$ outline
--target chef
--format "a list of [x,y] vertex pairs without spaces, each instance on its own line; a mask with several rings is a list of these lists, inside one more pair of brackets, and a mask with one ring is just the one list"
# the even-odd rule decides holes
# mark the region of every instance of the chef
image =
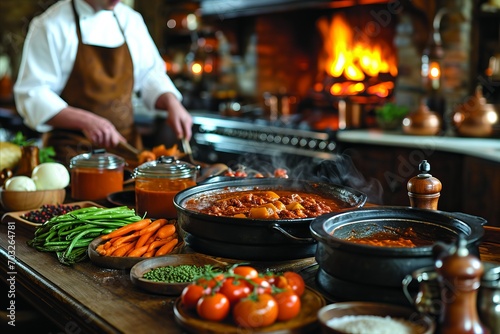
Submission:
[[119,150],[119,142],[127,142],[140,149],[142,144],[134,124],[132,97],[133,93],[139,93],[146,106],[150,109],[167,110],[167,122],[177,137],[190,139],[192,132],[192,118],[181,102],[182,96],[166,73],[165,65],[154,43],[140,14],[118,0],[62,0],[49,7],[45,12],[31,21],[25,42],[17,81],[14,86],[15,102],[19,113],[27,126],[43,134],[44,145],[55,147],[58,161],[67,164],[72,157],[81,153],[104,147],[109,151],[126,157],[129,153]]

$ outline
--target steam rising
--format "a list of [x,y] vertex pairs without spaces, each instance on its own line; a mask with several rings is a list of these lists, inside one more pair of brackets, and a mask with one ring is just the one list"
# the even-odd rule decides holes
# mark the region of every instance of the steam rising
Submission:
[[382,196],[383,190],[379,181],[373,178],[367,179],[357,170],[349,156],[345,155],[338,155],[335,160],[325,160],[317,161],[305,158],[294,158],[274,157],[269,160],[264,160],[253,155],[245,155],[240,157],[239,161],[234,163],[234,165],[229,164],[231,168],[235,169],[242,168],[251,176],[258,171],[266,177],[270,177],[274,176],[274,171],[279,168],[283,168],[287,170],[290,179],[299,179],[340,185],[352,188],[366,194],[368,198],[368,202],[375,204],[382,204]]

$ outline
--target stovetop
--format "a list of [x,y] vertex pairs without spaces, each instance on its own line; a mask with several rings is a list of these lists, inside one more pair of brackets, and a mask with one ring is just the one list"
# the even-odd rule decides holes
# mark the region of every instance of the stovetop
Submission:
[[237,153],[238,152],[254,153],[268,155],[287,154],[324,159],[334,159],[336,150],[335,131],[315,131],[308,127],[307,123],[301,122],[292,116],[275,120],[251,117],[229,117],[216,114],[193,112],[194,131],[193,140],[198,144],[211,146],[220,151]]

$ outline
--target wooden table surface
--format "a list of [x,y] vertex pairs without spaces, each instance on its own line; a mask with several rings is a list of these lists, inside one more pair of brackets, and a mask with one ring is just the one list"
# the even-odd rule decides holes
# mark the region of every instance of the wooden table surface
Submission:
[[[89,333],[93,332],[106,333],[183,333],[183,329],[176,323],[173,311],[173,307],[176,297],[157,295],[141,290],[131,283],[128,270],[104,269],[87,260],[71,267],[60,264],[54,254],[39,252],[28,246],[26,242],[33,237],[33,229],[27,229],[20,224],[4,222],[0,226],[0,269],[5,277],[14,279],[15,284],[10,286],[18,294],[32,302],[37,309],[57,324],[66,332],[79,333]],[[500,263],[500,228],[485,227],[486,232],[480,247],[482,260]],[[264,266],[278,270],[295,270],[301,272],[300,268],[310,268],[303,271],[307,284],[314,287],[314,271],[309,270],[315,264],[314,257],[296,261],[292,261],[269,264],[255,264],[256,267]]]

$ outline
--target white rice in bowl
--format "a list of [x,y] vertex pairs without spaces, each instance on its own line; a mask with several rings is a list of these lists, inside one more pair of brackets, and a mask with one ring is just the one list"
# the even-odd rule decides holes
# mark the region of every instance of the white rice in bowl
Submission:
[[396,318],[392,318],[389,316],[384,317],[371,315],[361,315],[355,316],[349,315],[331,319],[326,322],[327,326],[335,330],[350,334],[419,334],[424,333],[425,329],[423,327],[404,319]]

